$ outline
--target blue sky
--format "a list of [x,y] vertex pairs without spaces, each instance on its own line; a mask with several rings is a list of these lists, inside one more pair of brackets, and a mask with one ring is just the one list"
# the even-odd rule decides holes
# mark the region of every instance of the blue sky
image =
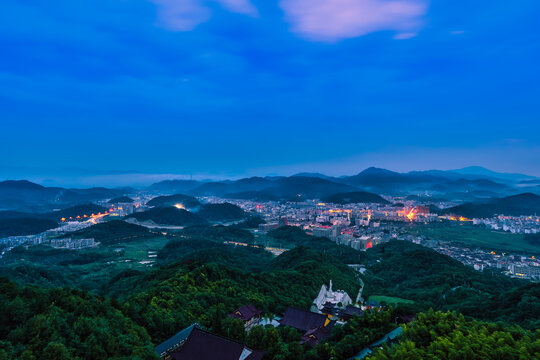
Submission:
[[0,5],[0,122],[1,177],[83,175],[101,176],[122,173],[165,174],[190,174],[219,177],[294,173],[300,171],[317,171],[335,175],[355,173],[371,165],[401,171],[482,165],[496,170],[540,175],[540,72],[540,31],[537,24],[540,2],[532,0],[519,1],[333,0],[183,0],[61,1],[3,0]]

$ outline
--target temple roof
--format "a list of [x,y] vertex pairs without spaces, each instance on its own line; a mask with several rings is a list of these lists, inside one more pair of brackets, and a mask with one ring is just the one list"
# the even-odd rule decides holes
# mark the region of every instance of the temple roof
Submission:
[[249,320],[255,316],[259,316],[263,312],[261,310],[257,309],[254,305],[250,304],[251,305],[242,306],[234,312],[228,315],[234,318],[238,318],[243,320],[244,322]]
[[261,360],[265,352],[251,350],[244,347],[244,345],[233,340],[225,338],[197,328],[193,329],[183,346],[171,354],[171,358],[175,360]]
[[318,328],[325,325],[327,319],[326,315],[316,313],[291,307],[288,307],[280,323],[283,325],[289,326],[303,331],[306,331]]

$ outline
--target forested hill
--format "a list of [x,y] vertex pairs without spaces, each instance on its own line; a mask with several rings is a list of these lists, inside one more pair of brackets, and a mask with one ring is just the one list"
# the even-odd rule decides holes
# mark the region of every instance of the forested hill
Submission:
[[446,209],[444,209],[444,213],[455,214],[471,218],[482,218],[491,217],[497,214],[502,214],[516,216],[536,214],[540,214],[540,196],[532,193],[523,193],[516,195],[500,198],[491,199],[486,201],[480,201],[471,203],[467,203]]
[[130,241],[135,241],[144,239],[150,236],[152,236],[148,229],[142,226],[130,223],[120,220],[114,220],[96,224],[84,229],[69,233],[61,237],[69,237],[77,239],[82,238],[94,238],[96,242],[100,242],[102,244],[112,244]]
[[308,309],[323,284],[332,279],[336,288],[344,289],[354,295],[359,287],[353,270],[336,260],[329,259],[320,253],[303,248],[298,248],[283,254],[270,264],[267,270],[259,273],[247,272],[237,269],[231,269],[223,265],[194,263],[188,264],[174,263],[156,270],[143,278],[137,278],[135,282],[144,290],[127,299],[125,304],[128,314],[149,331],[154,342],[160,342],[175,331],[197,321],[209,328],[213,326],[212,314],[220,310],[229,311],[247,303],[252,303],[260,309],[279,314],[283,312],[288,305]]
[[0,238],[11,236],[30,235],[35,235],[50,229],[56,228],[58,225],[55,221],[47,219],[23,218],[18,218],[14,219],[0,219]]
[[173,206],[177,204],[181,204],[184,208],[189,209],[200,207],[201,203],[194,197],[182,194],[173,194],[175,195],[159,196],[154,198],[147,203],[148,206],[161,207],[168,207]]
[[197,215],[189,211],[183,209],[179,209],[175,207],[156,207],[143,212],[140,212],[129,215],[128,218],[133,218],[142,222],[147,221],[151,221],[157,224],[164,225],[184,226],[188,226],[205,223],[206,221]]
[[444,310],[456,310],[466,315],[482,319],[507,321],[520,324],[530,329],[540,328],[540,284],[533,284],[524,280],[513,279],[493,271],[479,272],[451,258],[424,247],[401,241],[393,241],[378,246],[365,253],[366,272],[363,277],[366,284],[365,291],[366,295],[384,295],[413,300],[415,311],[426,311],[430,308]]
[[2,309],[0,319],[0,359],[34,359],[55,360],[88,359],[102,360],[111,359],[157,359],[147,331],[122,313],[119,303],[84,291],[64,289],[53,289],[45,290],[30,286],[21,287],[5,278],[0,278],[0,308]]
[[455,313],[445,313],[429,311],[425,314],[421,314],[415,321],[407,325],[401,325],[404,329],[404,335],[399,343],[391,347],[386,346],[375,350],[375,354],[367,359],[372,360],[394,360],[411,359],[420,360],[443,359],[478,359],[487,360],[538,359],[540,354],[540,331],[533,332],[525,331],[517,327],[511,327],[502,323],[489,323],[468,319]]
[[[534,330],[540,326],[540,286],[489,272],[478,272],[446,256],[409,242],[391,241],[364,252],[342,247],[327,239],[312,237],[297,228],[285,227],[269,232],[267,237],[290,245],[290,250],[277,257],[257,247],[227,245],[225,241],[239,240],[256,245],[258,238],[249,232],[230,226],[197,225],[149,240],[153,249],[158,243],[168,242],[158,253],[154,268],[141,271],[134,267],[102,273],[95,278],[85,268],[95,271],[98,267],[117,262],[121,254],[109,250],[120,246],[116,243],[121,240],[126,248],[141,251],[147,235],[147,229],[118,220],[86,229],[98,237],[104,234],[105,252],[96,249],[78,252],[56,249],[46,257],[47,261],[34,269],[28,264],[10,268],[20,282],[32,278],[38,268],[41,277],[54,279],[54,286],[85,284],[94,292],[21,287],[7,280],[1,281],[0,306],[7,310],[0,315],[1,330],[0,359],[106,359],[153,359],[152,347],[195,321],[212,332],[246,343],[253,348],[267,351],[267,359],[322,360],[349,358],[396,327],[396,318],[434,309],[445,311],[452,310],[481,320],[500,321]],[[269,329],[258,328],[246,335],[241,324],[226,315],[241,305],[252,304],[266,313],[280,316],[288,306],[309,309],[321,286],[332,280],[335,289],[345,289],[353,299],[359,289],[358,275],[346,263],[364,264],[366,271],[361,276],[365,284],[364,298],[375,296],[400,299],[402,303],[390,309],[365,313],[363,317],[355,317],[344,327],[336,326],[329,339],[312,348],[299,345],[301,334],[289,328]],[[512,341],[528,351],[536,340],[530,331],[489,323],[472,323],[468,317],[458,326],[478,328],[469,344],[481,343],[484,335],[499,339],[492,330],[493,326],[512,337]],[[440,331],[436,322],[419,321],[416,332]],[[43,247],[33,251],[22,249],[25,262],[39,261]],[[456,344],[455,332],[441,332],[441,336]],[[137,233],[136,241],[122,237],[122,231]],[[404,334],[410,339],[416,339],[406,325]],[[425,352],[429,354],[428,344],[417,343]],[[500,358],[507,356],[507,348]],[[396,349],[407,346],[405,342]],[[389,353],[377,356],[393,356]]]

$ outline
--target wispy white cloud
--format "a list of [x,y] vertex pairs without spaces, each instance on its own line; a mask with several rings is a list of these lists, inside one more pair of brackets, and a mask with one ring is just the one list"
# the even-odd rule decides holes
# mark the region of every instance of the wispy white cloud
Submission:
[[202,5],[199,0],[150,0],[158,6],[158,20],[161,25],[171,30],[178,31],[188,31],[193,29],[197,25],[209,19],[210,15],[210,9]]
[[412,38],[418,35],[414,32],[409,32],[407,33],[398,33],[395,35],[394,35],[393,39],[399,40],[403,40]]
[[248,0],[214,0],[221,4],[225,8],[230,11],[247,15],[252,16],[257,16],[258,12],[255,6]]
[[177,31],[189,31],[194,29],[197,25],[206,21],[211,17],[211,10],[208,5],[213,2],[218,3],[227,10],[233,12],[253,16],[258,16],[257,10],[250,0],[210,0],[206,1],[200,0],[149,0],[158,6],[158,20],[160,25],[170,30]]
[[[281,0],[280,5],[284,11],[287,19],[292,24],[292,31],[306,38],[317,41],[334,42],[342,39],[356,37],[377,31],[392,30],[409,36],[422,26],[422,16],[427,12],[427,0],[298,0]],[[403,35],[397,39],[404,39]]]

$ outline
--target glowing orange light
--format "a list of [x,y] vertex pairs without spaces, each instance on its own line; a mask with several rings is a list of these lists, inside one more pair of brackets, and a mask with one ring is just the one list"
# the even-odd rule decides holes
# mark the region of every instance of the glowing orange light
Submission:
[[61,218],[62,223],[63,222],[67,219],[63,217],[64,218]]
[[372,248],[373,247],[371,239],[366,245],[366,249]]
[[368,213],[367,217],[368,221],[369,222],[371,218],[372,214],[371,215],[371,210],[369,210]]
[[411,209],[407,215],[406,215],[409,220],[412,221],[413,221],[413,220],[415,216],[415,212],[414,211],[416,210],[412,209]]
[[75,218],[80,219],[81,217],[79,215]]
[[184,204],[178,203],[173,206],[176,207],[178,209],[184,209],[186,208],[182,205]]

